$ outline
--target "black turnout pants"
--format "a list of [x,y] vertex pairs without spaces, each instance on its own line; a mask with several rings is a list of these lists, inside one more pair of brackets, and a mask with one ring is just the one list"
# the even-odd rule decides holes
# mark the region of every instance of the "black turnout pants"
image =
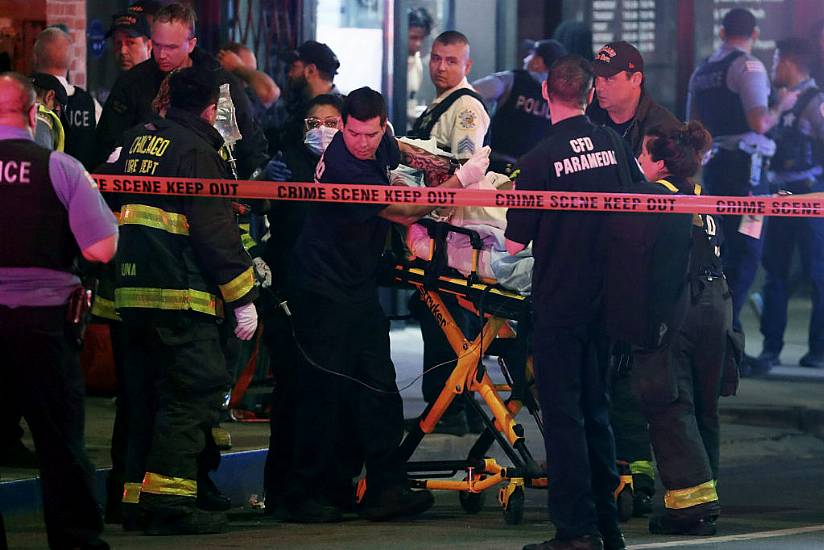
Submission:
[[[293,292],[290,301],[300,355],[296,365],[296,424],[292,470],[287,493],[289,500],[330,498],[329,492],[351,483],[353,468],[353,447],[361,450],[368,478],[368,488],[370,492],[405,481],[404,465],[398,458],[397,450],[403,433],[403,410],[401,397],[397,392],[394,366],[390,358],[389,325],[377,298],[359,303],[339,303],[313,293]],[[375,391],[323,371],[310,364],[309,360],[326,370],[351,376],[379,390]]]
[[48,540],[51,548],[69,548],[96,540],[102,529],[102,522],[94,491],[94,470],[86,455],[84,443],[84,381],[80,370],[78,351],[66,332],[66,307],[31,307],[11,308],[0,306],[0,385],[4,390],[4,399],[14,398],[15,404],[22,413],[32,432],[39,462]]
[[[722,277],[711,280],[704,279],[698,282],[700,292],[690,306],[685,321],[673,339],[659,350],[635,356],[633,375],[638,396],[649,423],[651,439],[662,483],[668,492],[691,488],[718,478],[720,429],[718,405],[727,345],[727,334],[732,322],[732,301],[726,282]],[[686,519],[696,516],[717,515],[720,510],[717,500],[709,503],[667,509],[667,514]]]
[[606,382],[607,342],[595,326],[579,326],[561,327],[544,325],[538,316],[533,335],[533,354],[541,408],[544,422],[549,483],[548,494],[550,518],[557,528],[556,538],[563,539],[618,530],[616,505],[614,495],[620,479],[616,470],[614,440],[609,420]]
[[176,323],[159,326],[151,322],[126,321],[128,334],[125,368],[125,390],[128,396],[129,416],[129,431],[126,467],[126,482],[140,483],[145,472],[196,481],[198,474],[198,458],[206,446],[210,431],[219,418],[223,396],[229,380],[220,343],[217,325],[213,320],[182,313],[177,316]]

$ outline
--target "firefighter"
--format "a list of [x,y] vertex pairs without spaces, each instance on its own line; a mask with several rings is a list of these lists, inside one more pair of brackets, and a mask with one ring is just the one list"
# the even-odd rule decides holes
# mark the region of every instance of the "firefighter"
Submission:
[[[134,195],[122,199],[120,224],[123,237],[115,286],[115,307],[128,329],[125,369],[127,394],[142,398],[129,400],[130,426],[124,504],[139,504],[138,521],[148,534],[212,533],[220,531],[226,522],[225,513],[203,511],[196,506],[198,459],[206,444],[207,434],[219,417],[223,394],[229,381],[217,326],[229,314],[237,320],[235,334],[242,340],[251,339],[257,327],[257,314],[253,302],[257,295],[251,258],[243,248],[230,201],[224,199]],[[219,89],[214,72],[195,67],[176,72],[169,80],[169,107],[165,117],[136,127],[124,134],[124,147],[109,158],[118,173],[164,177],[228,178],[228,168],[219,153],[224,141],[214,127]]]

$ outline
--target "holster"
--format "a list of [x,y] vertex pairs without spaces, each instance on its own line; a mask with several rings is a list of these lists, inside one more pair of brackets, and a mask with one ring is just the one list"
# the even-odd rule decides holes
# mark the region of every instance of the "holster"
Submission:
[[73,342],[77,345],[78,349],[82,347],[85,331],[90,318],[90,314],[96,280],[76,287],[70,296],[67,306],[66,320],[68,330]]

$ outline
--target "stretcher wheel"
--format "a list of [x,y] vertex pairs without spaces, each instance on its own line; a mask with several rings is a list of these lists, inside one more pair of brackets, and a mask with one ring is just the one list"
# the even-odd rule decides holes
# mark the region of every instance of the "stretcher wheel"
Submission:
[[504,519],[507,525],[518,525],[522,523],[524,514],[525,498],[524,490],[522,486],[515,488],[504,507]]
[[618,511],[619,521],[625,522],[633,517],[633,494],[631,486],[625,486],[617,496],[616,501]]
[[473,493],[465,491],[461,491],[459,494],[459,501],[462,508],[467,514],[477,514],[483,509],[486,499],[486,492],[477,493]]

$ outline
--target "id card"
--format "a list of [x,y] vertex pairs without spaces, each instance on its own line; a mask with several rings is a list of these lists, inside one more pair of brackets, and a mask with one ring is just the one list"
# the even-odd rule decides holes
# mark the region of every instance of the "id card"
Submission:
[[762,215],[742,215],[738,231],[740,233],[746,235],[754,239],[760,239],[762,233],[764,218]]

